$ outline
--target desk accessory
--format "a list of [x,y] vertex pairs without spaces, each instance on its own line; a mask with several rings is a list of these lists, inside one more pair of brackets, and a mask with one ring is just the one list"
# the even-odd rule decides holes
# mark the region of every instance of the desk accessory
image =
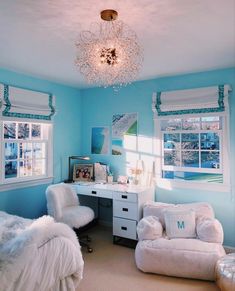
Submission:
[[108,179],[109,168],[107,164],[102,163],[98,162],[94,163],[94,180],[99,183],[106,183]]
[[129,177],[125,176],[120,175],[119,177],[118,175],[118,181],[117,179],[118,184],[127,184],[128,180],[128,178]]
[[74,164],[73,169],[73,181],[87,181],[87,182],[92,180],[93,176],[93,164]]
[[86,156],[69,156],[68,167],[68,179],[63,181],[65,182],[63,183],[73,183],[73,180],[71,170],[71,164],[72,160],[86,160],[84,161],[90,160],[90,157]]

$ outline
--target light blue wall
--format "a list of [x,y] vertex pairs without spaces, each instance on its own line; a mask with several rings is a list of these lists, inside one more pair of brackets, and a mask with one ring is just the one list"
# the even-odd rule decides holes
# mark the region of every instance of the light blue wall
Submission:
[[[116,93],[110,88],[106,89],[98,88],[90,89],[81,91],[82,101],[82,153],[86,155],[90,154],[91,127],[96,126],[111,126],[112,115],[115,113],[138,112],[139,116],[139,134],[151,138],[153,137],[153,116],[151,108],[152,92],[161,91],[183,89],[210,86],[221,84],[231,84],[235,92],[235,69],[230,69],[218,70],[194,74],[181,75],[172,77],[166,77],[134,83]],[[158,201],[179,203],[184,202],[203,201],[207,201],[211,203],[215,209],[216,215],[223,225],[225,233],[225,244],[235,246],[235,201],[231,199],[231,193],[227,193],[204,191],[196,191],[192,189],[185,190],[179,189],[166,190],[160,189],[156,189],[156,198]],[[116,175],[125,174],[125,155],[121,156],[101,155],[92,155],[93,161],[108,162]],[[234,91],[230,100],[231,110],[230,130],[231,146],[231,155],[230,157],[232,173],[235,173],[235,93]],[[110,219],[111,216],[110,211],[106,219]],[[235,174],[232,178],[235,179]]]
[[[139,134],[151,138],[153,137],[153,123],[151,105],[152,92],[158,91],[182,89],[215,85],[226,83],[231,84],[235,91],[235,69],[217,70],[209,72],[168,77],[134,83],[116,93],[110,88],[106,89],[99,88],[83,90],[79,91],[78,89],[69,87],[0,69],[0,82],[42,91],[51,92],[56,96],[56,107],[58,112],[54,120],[54,170],[55,182],[59,182],[67,177],[67,156],[79,154],[90,155],[90,148],[91,126],[111,126],[112,115],[115,113],[132,112],[139,112]],[[231,193],[227,193],[176,189],[170,190],[156,189],[156,199],[159,201],[182,203],[180,202],[207,201],[211,203],[215,209],[216,215],[223,225],[225,233],[225,244],[235,246],[235,201],[231,199]],[[45,189],[47,185],[42,185],[28,188],[4,192],[0,192],[0,210],[3,210],[26,217],[32,218],[40,216],[46,213]],[[108,162],[116,175],[125,173],[125,155],[121,156],[112,156],[92,155],[93,161]],[[235,95],[233,91],[230,101],[231,109],[231,118],[230,122],[231,154],[230,158],[232,173],[235,173]],[[103,207],[103,218],[110,220],[112,214],[109,208]],[[109,213],[105,217],[104,213]]]
[[[12,72],[4,69],[0,69],[0,82],[10,84],[16,86],[47,92],[54,94],[56,98],[56,107],[57,113],[54,118],[54,133],[53,137],[54,141],[54,160],[53,164],[54,174],[54,182],[58,182],[66,178],[67,178],[67,157],[70,155],[75,155],[80,154],[80,150],[81,142],[80,138],[81,122],[81,102],[80,91],[76,88],[61,85],[47,81]],[[47,185],[37,186],[16,190],[0,192],[0,210],[30,218],[38,217],[46,213],[46,209],[45,190]]]

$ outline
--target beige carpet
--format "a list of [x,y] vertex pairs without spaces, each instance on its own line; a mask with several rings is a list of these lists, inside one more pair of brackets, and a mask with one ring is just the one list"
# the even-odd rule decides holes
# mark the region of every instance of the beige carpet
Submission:
[[84,277],[76,291],[217,291],[219,290],[214,283],[205,281],[184,279],[143,273],[136,268],[134,257],[134,250],[129,248],[112,244],[112,237],[111,228],[101,226],[97,226],[89,230],[89,234],[92,238],[92,246],[94,250],[91,254],[86,253],[84,248],[83,253],[85,263],[84,272]]

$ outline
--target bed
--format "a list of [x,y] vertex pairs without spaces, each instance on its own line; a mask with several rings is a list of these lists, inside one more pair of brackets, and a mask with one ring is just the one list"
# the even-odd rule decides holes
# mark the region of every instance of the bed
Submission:
[[47,291],[56,290],[60,291],[75,290],[79,284],[80,280],[82,279],[84,263],[81,252],[81,248],[77,239],[76,235],[73,230],[63,223],[56,223],[52,217],[46,216],[33,220],[23,218],[18,216],[10,215],[5,212],[0,211],[0,291],[41,291]]

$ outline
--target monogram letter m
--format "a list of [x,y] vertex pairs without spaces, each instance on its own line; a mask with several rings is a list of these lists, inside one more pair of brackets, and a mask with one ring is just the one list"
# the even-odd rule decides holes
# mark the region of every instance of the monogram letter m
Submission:
[[185,227],[184,221],[177,221],[178,230],[179,229],[184,229]]

